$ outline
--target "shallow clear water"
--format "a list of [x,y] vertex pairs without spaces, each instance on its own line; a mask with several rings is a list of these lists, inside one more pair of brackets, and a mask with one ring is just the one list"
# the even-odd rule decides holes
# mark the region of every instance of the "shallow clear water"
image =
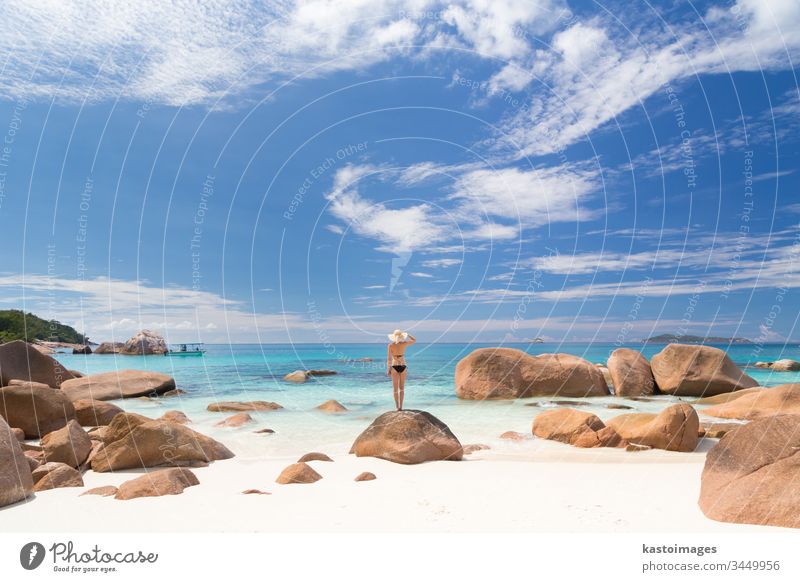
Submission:
[[[187,392],[184,396],[155,399],[130,399],[118,403],[124,408],[154,417],[170,409],[183,410],[194,422],[193,427],[222,440],[241,456],[290,455],[313,449],[334,453],[346,452],[355,436],[380,413],[393,408],[391,384],[385,369],[386,346],[381,344],[308,345],[238,344],[234,345],[208,345],[205,357],[126,356],[57,354],[57,358],[68,368],[91,374],[119,369],[138,369],[164,372],[174,376],[178,387]],[[408,349],[409,377],[407,382],[405,407],[428,410],[446,422],[463,442],[482,442],[501,449],[515,446],[497,438],[503,431],[512,430],[529,433],[532,419],[541,408],[526,405],[549,398],[494,402],[461,401],[455,396],[453,379],[456,363],[473,350],[485,346],[476,344],[418,344]],[[771,361],[786,357],[800,360],[800,346],[776,344],[758,347],[751,345],[720,346],[760,384],[767,386],[800,381],[800,373],[779,373],[751,367],[756,361]],[[218,428],[213,425],[229,414],[206,412],[208,403],[222,400],[265,400],[279,402],[285,410],[252,414],[258,423],[237,429]],[[563,352],[581,356],[595,363],[604,363],[616,347],[612,344],[544,344],[512,345],[533,354]],[[281,380],[286,373],[304,369],[334,369],[338,375],[315,378],[301,385]],[[625,411],[606,409],[605,405],[614,398],[587,399],[585,409],[605,418]],[[329,415],[313,409],[328,399],[336,399],[351,411],[345,414]],[[675,398],[663,396],[655,402],[624,401],[638,411],[656,411]],[[629,346],[641,350],[648,359],[662,349],[663,345]],[[274,428],[276,435],[255,435],[253,431],[265,427]],[[363,358],[373,358],[366,362],[354,361]]]

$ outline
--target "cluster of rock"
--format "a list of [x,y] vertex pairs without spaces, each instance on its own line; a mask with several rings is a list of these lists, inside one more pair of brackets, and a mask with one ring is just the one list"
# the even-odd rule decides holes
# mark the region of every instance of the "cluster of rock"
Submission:
[[[152,495],[175,494],[196,483],[197,479],[186,467],[203,466],[213,461],[231,458],[234,454],[220,443],[185,426],[188,420],[180,411],[170,411],[158,420],[127,412],[106,400],[161,394],[176,387],[170,376],[148,372],[124,371],[78,378],[64,371],[56,361],[25,342],[11,342],[0,347],[0,489],[0,506],[22,501],[34,493],[54,488],[83,486],[83,473],[90,469],[98,473],[135,468],[177,467],[181,469],[156,471],[125,483],[117,489],[108,487],[95,494],[112,494],[121,499]],[[40,439],[38,444],[27,443],[26,439]]]
[[305,383],[310,379],[316,377],[336,375],[338,373],[334,370],[320,369],[314,369],[310,370],[297,370],[284,376],[285,381],[297,383]]
[[709,346],[670,344],[648,361],[640,352],[625,348],[615,349],[608,361],[607,372],[583,358],[566,354],[546,354],[535,356],[511,348],[485,348],[476,350],[459,362],[454,373],[457,397],[473,400],[522,398],[540,396],[584,397],[605,396],[610,393],[609,380],[616,396],[637,397],[661,393],[679,396],[708,396],[756,387],[758,383],[736,366],[723,350]]
[[73,353],[82,353],[132,355],[162,355],[168,352],[168,347],[163,337],[153,331],[147,330],[143,330],[124,342],[104,342],[97,346],[94,350],[88,349],[88,351],[73,351]]
[[753,365],[758,368],[767,368],[773,371],[784,372],[793,372],[800,371],[800,361],[789,359],[781,359],[773,362],[757,362]]

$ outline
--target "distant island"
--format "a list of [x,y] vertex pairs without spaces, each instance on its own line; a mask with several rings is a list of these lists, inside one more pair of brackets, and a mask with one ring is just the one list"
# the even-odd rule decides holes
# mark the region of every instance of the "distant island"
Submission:
[[696,344],[752,344],[753,342],[747,338],[710,336],[706,337],[700,336],[688,335],[662,334],[641,340],[644,343],[673,343]]
[[54,320],[50,321],[41,318],[31,313],[25,313],[20,310],[0,310],[0,344],[16,340],[24,340],[30,342],[38,341],[59,342],[74,344],[85,344],[88,338],[71,327]]

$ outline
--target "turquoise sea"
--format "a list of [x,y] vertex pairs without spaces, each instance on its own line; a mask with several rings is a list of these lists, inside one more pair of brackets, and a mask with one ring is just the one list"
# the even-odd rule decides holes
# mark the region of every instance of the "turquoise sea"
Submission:
[[[122,369],[139,369],[163,372],[174,376],[178,387],[187,393],[181,396],[155,399],[129,399],[119,403],[123,408],[154,417],[170,409],[182,409],[194,422],[194,428],[221,438],[241,456],[283,455],[288,456],[311,449],[335,452],[346,452],[355,436],[379,414],[393,408],[391,382],[386,373],[386,345],[373,344],[295,345],[261,344],[208,345],[204,357],[129,356],[56,354],[57,358],[68,368],[91,374]],[[428,410],[445,421],[463,442],[481,442],[500,447],[508,445],[496,438],[507,429],[529,433],[532,419],[543,408],[526,405],[548,398],[495,402],[462,401],[455,397],[453,377],[456,363],[474,349],[496,345],[438,343],[426,345],[419,343],[408,349],[409,376],[406,389],[405,407]],[[800,345],[769,344],[760,346],[743,344],[723,347],[733,360],[764,386],[800,381],[800,373],[780,373],[751,367],[757,361],[771,361],[782,358],[800,359]],[[206,412],[208,403],[222,400],[266,400],[280,403],[285,410],[253,414],[258,423],[237,429],[218,428],[213,425],[227,414]],[[596,363],[605,363],[609,355],[617,346],[613,344],[504,344],[534,354],[560,352],[578,355]],[[304,369],[334,369],[338,375],[315,378],[301,385],[281,380],[286,373]],[[604,406],[617,398],[609,397],[588,399],[586,408],[604,418],[620,412]],[[328,399],[336,399],[351,411],[340,415],[327,415],[313,408]],[[624,401],[638,411],[657,411],[674,397],[662,396],[659,403]],[[648,358],[663,349],[663,345],[627,345],[643,352]],[[254,429],[272,427],[277,433],[268,437],[254,434]]]

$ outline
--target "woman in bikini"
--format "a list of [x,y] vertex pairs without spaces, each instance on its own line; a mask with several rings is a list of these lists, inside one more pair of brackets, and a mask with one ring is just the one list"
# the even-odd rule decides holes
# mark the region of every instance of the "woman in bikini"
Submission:
[[407,347],[415,343],[415,338],[406,332],[400,330],[396,330],[388,336],[390,341],[387,351],[387,374],[392,378],[394,399],[398,411],[402,410],[404,397],[404,387],[407,374],[407,368],[404,355]]

